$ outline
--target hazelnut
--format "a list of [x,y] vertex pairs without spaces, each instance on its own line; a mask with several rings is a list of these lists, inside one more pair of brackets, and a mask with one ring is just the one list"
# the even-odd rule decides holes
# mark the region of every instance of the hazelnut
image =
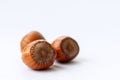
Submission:
[[45,69],[49,68],[54,62],[56,57],[56,53],[52,46],[47,41],[43,40],[36,40],[32,42],[25,46],[25,47],[22,52],[22,59],[25,64],[29,67],[36,70]]
[[32,31],[30,32],[24,36],[20,43],[21,47],[20,45],[21,49],[21,52],[23,50],[25,46],[35,40],[41,39],[45,39],[42,34],[36,31]]
[[56,56],[57,61],[63,63],[68,62],[72,60],[78,55],[79,51],[79,46],[77,42],[73,39],[70,37],[66,36],[62,36],[60,37],[59,37],[55,40],[53,41],[52,45],[54,49],[55,49],[57,53],[57,58]]

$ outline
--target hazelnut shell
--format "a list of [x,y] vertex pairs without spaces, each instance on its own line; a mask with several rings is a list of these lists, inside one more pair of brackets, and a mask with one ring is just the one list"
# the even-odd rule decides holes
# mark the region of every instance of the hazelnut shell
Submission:
[[22,55],[22,59],[25,64],[32,69],[38,70],[45,69],[49,68],[54,62],[56,57],[56,53],[52,46],[46,41],[44,40],[36,40],[32,42],[27,45],[23,50]]
[[52,45],[55,50],[56,50],[57,54],[56,60],[59,62],[63,63],[70,62],[72,60],[78,55],[79,51],[79,46],[77,42],[72,38],[68,36],[62,36],[60,37],[59,37],[55,40],[53,41]]
[[45,41],[45,39],[42,34],[36,31],[32,31],[30,32],[23,37],[20,43],[21,51],[25,48],[24,47],[33,41],[41,39],[44,39]]

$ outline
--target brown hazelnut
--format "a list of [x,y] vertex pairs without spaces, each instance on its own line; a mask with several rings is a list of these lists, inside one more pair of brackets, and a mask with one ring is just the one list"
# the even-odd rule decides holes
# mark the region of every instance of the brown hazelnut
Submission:
[[22,52],[22,59],[25,64],[29,67],[36,70],[49,68],[54,62],[56,57],[56,53],[52,46],[47,41],[43,40],[36,40],[30,43],[26,46],[25,47]]
[[66,36],[62,36],[58,38],[54,41],[53,41],[52,45],[54,49],[55,49],[57,53],[57,58],[56,56],[57,61],[63,63],[71,61],[73,59],[78,55],[79,51],[79,46],[77,42],[73,39],[70,37]]
[[25,46],[32,42],[32,41],[41,39],[45,39],[42,34],[36,31],[32,31],[30,32],[24,36],[20,43],[21,51],[23,50]]

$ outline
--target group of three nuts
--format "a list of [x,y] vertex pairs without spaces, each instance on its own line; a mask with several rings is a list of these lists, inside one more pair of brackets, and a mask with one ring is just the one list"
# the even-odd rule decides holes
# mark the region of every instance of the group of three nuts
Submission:
[[22,59],[25,64],[29,67],[36,70],[45,69],[49,68],[54,62],[56,59],[58,62],[65,63],[70,62],[72,60],[78,55],[79,51],[79,46],[77,42],[72,38],[68,36],[63,36],[59,37],[55,40],[54,40],[52,44],[48,43],[45,39],[42,34],[37,31],[32,31],[30,32],[24,36],[20,43],[21,50],[22,54]]

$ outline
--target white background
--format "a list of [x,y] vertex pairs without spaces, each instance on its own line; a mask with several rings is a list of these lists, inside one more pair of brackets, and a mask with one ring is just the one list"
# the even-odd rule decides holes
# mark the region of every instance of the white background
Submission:
[[[0,80],[120,80],[120,0],[0,0]],[[62,35],[68,35],[74,38],[79,44],[81,49],[79,54],[71,63],[65,64],[60,64],[56,62],[53,66],[47,70],[41,71],[36,71],[32,70],[25,65],[24,64],[21,59],[20,44],[21,39],[24,35],[32,30],[36,30],[41,32],[46,38],[50,43],[56,38]]]

